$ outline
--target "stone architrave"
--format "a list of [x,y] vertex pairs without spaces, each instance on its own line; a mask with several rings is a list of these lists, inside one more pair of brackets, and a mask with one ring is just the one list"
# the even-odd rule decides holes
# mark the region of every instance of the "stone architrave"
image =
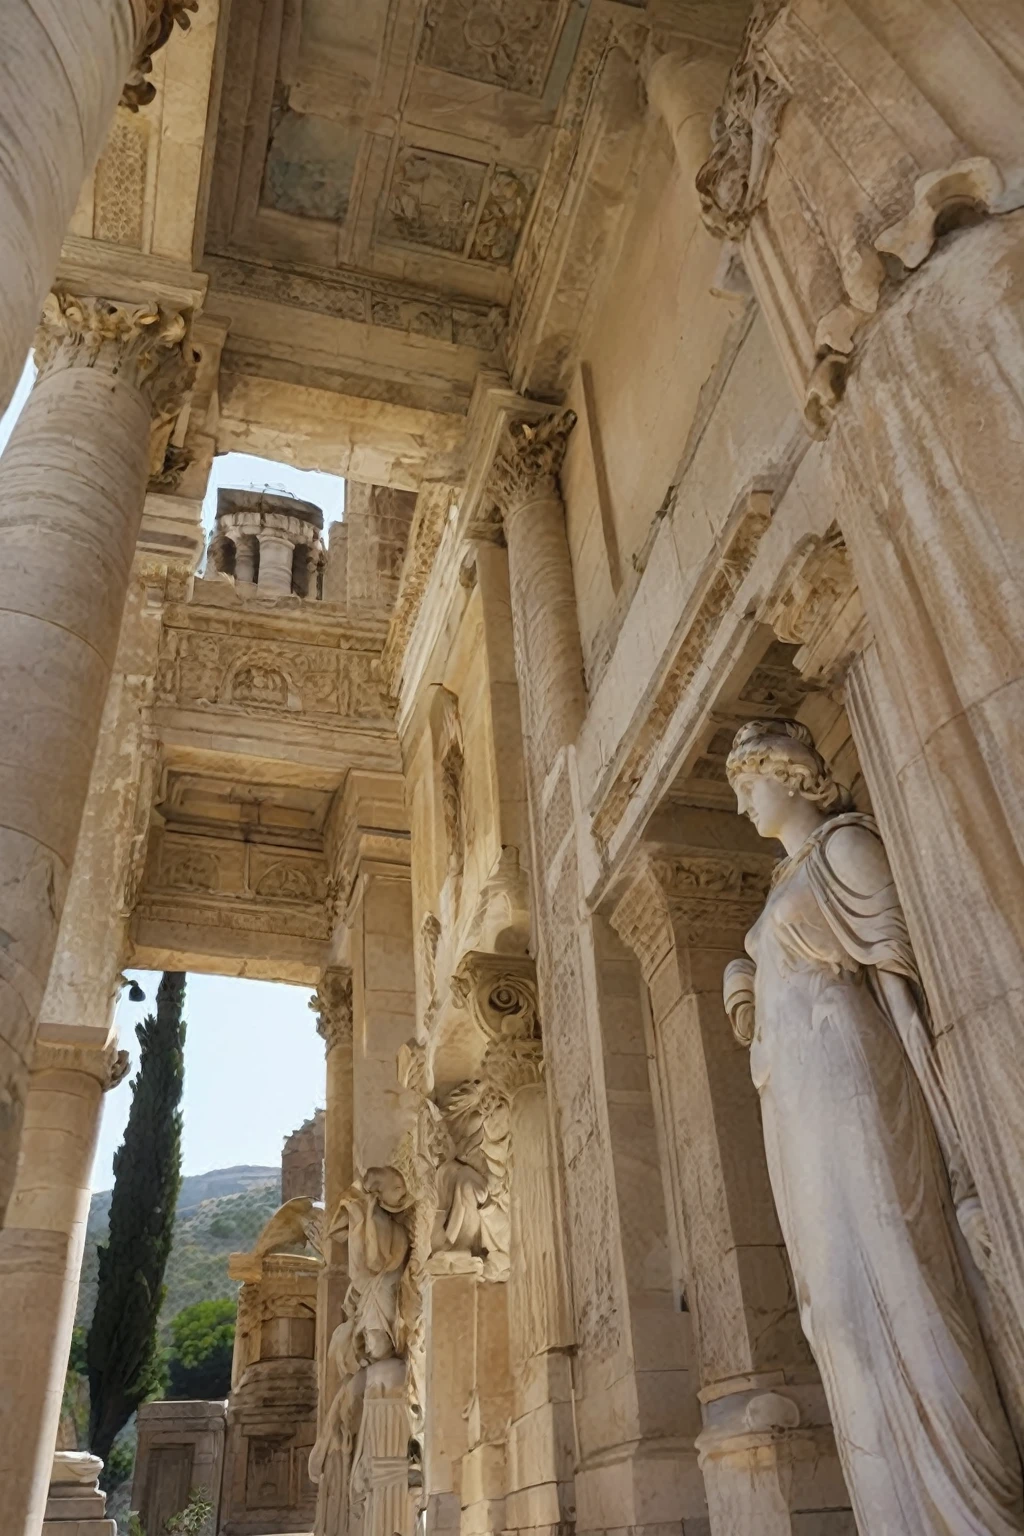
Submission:
[[3,456],[0,472],[0,701],[19,726],[9,732],[0,783],[0,865],[6,871],[0,899],[0,925],[7,935],[0,975],[0,1211],[9,1198],[32,1043],[53,954],[119,631],[145,496],[151,423],[178,408],[195,372],[187,314],[61,292],[48,297],[36,343],[38,378]]
[[100,154],[122,92],[122,101],[133,110],[151,100],[156,91],[147,78],[153,53],[166,42],[175,24],[186,28],[199,0],[90,0],[89,5],[64,5],[61,0],[12,0],[4,9],[4,44],[0,58],[0,98],[5,103],[0,133],[0,412],[7,407],[28,353],[39,310],[56,272],[62,243],[84,182]]

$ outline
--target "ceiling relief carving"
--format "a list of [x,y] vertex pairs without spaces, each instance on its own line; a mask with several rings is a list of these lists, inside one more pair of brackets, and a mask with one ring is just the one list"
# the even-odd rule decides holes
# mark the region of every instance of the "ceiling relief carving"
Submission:
[[531,95],[542,94],[567,7],[563,0],[434,0],[428,5],[420,55],[421,63],[488,84]]

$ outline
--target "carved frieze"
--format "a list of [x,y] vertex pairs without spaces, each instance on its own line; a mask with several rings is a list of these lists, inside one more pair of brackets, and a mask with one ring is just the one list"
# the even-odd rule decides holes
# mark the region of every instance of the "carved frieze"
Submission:
[[379,680],[378,653],[276,638],[261,640],[249,635],[227,634],[180,627],[168,621],[162,630],[155,691],[156,702],[186,706],[215,705],[232,710],[293,716],[304,712],[321,720],[330,717],[381,722],[389,718]]

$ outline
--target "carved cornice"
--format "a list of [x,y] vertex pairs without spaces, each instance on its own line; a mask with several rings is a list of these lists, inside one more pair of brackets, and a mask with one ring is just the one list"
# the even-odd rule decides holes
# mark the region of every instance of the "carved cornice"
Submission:
[[720,624],[732,605],[737,591],[753,564],[761,541],[771,522],[773,497],[769,491],[753,490],[744,497],[729,531],[705,563],[704,579],[698,583],[681,625],[681,631],[673,656],[644,712],[639,716],[629,744],[615,764],[593,817],[593,832],[599,843],[606,848],[658,752],[668,727],[715,640]]
[[317,1016],[317,1031],[324,1040],[328,1054],[338,1045],[351,1045],[353,1037],[352,973],[350,968],[338,966],[326,969],[314,995],[310,1000],[309,1007]]
[[146,78],[152,70],[152,56],[167,42],[175,25],[186,31],[190,26],[190,14],[198,11],[198,0],[132,0],[137,17],[137,41],[132,70],[122,92],[120,103],[134,113],[153,100],[156,94],[155,86]]
[[766,36],[785,7],[788,0],[756,0],[739,54],[728,79],[724,100],[711,122],[713,152],[697,174],[696,182],[704,223],[711,233],[721,238],[738,239],[744,234],[762,199],[783,109],[790,97],[787,89],[774,72],[764,47]]
[[92,296],[78,297],[64,290],[54,290],[47,296],[33,346],[40,378],[60,369],[71,367],[101,368],[127,381],[142,394],[154,416],[167,417],[178,410],[195,377],[196,357],[191,341],[191,314],[156,304],[128,305]]
[[673,946],[687,947],[697,945],[718,948],[735,948],[756,919],[767,898],[774,862],[770,856],[710,851],[697,848],[674,848],[658,845],[637,855],[631,880],[611,916],[612,925],[637,956],[648,983]]
[[504,517],[527,502],[548,495],[560,495],[558,478],[570,435],[576,421],[575,412],[567,410],[538,421],[516,420],[510,423],[493,465],[489,485],[490,492]]

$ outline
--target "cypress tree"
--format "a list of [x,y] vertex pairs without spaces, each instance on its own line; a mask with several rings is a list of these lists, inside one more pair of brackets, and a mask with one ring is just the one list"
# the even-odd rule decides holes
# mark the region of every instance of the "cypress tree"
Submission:
[[107,1461],[114,1439],[140,1403],[158,1386],[160,1374],[157,1325],[164,1294],[164,1275],[171,1244],[181,1176],[181,1100],[183,1077],[185,973],[165,972],[159,984],[155,1017],[151,1014],[136,1029],[141,1048],[139,1069],[132,1086],[132,1102],[124,1139],[114,1158],[114,1179],[107,1245],[99,1247],[98,1293],[86,1349],[90,1399],[89,1450]]

